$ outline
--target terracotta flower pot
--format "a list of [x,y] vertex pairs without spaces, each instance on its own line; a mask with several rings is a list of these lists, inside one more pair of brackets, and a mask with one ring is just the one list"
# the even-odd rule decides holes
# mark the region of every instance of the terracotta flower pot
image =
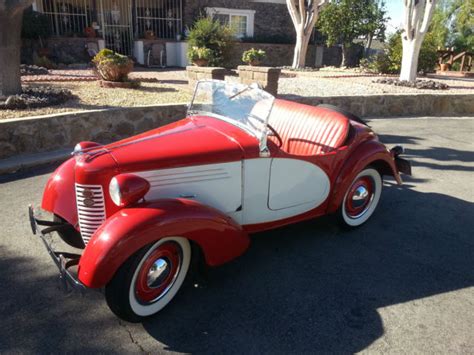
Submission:
[[259,66],[261,62],[258,60],[253,60],[248,63],[250,66]]
[[207,66],[209,62],[209,60],[205,59],[194,59],[193,62],[196,66],[203,67]]

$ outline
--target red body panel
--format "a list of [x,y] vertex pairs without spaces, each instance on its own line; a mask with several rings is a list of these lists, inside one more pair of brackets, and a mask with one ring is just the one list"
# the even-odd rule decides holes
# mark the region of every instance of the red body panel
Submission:
[[75,180],[74,171],[76,162],[74,158],[71,158],[56,169],[49,179],[44,189],[41,207],[45,210],[58,215],[69,222],[74,226],[77,226],[78,219],[76,206],[75,189]]
[[194,117],[182,120],[174,124],[150,131],[135,138],[132,145],[119,146],[130,141],[128,140],[120,141],[106,147],[110,152],[119,165],[121,172],[128,172],[181,167],[192,165],[214,164],[241,160],[251,154],[258,154],[258,141],[253,137],[232,125],[223,121],[209,117]]
[[334,171],[334,176],[338,176],[334,181],[333,188],[330,194],[331,199],[328,206],[327,213],[332,213],[336,211],[342,203],[345,193],[356,176],[359,172],[369,165],[373,165],[383,175],[392,175],[396,180],[398,184],[402,183],[400,176],[392,156],[385,146],[377,140],[368,140],[360,145],[354,150],[341,168]]
[[79,278],[87,287],[98,288],[108,283],[122,263],[126,261],[130,256],[143,247],[164,237],[175,236],[180,236],[196,242],[201,247],[208,265],[215,266],[231,260],[242,254],[249,247],[249,239],[247,233],[228,217],[216,210],[193,201],[184,199],[169,199],[139,205],[121,210],[111,217],[97,230],[84,251],[79,264]]

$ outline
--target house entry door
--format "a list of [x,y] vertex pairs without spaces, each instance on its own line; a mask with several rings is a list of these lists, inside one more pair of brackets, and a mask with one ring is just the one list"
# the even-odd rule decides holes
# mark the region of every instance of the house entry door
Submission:
[[132,0],[100,0],[100,5],[102,29],[106,47],[124,55],[132,55],[133,41],[132,10]]

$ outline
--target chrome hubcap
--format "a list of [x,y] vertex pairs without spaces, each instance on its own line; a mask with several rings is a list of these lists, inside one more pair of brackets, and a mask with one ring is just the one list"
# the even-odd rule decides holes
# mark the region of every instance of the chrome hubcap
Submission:
[[364,204],[369,195],[367,188],[363,186],[359,186],[354,192],[352,196],[352,203],[355,208],[360,207]]
[[155,288],[159,287],[168,276],[170,271],[170,264],[168,260],[163,258],[158,258],[153,264],[148,271],[147,276],[147,286],[150,288]]

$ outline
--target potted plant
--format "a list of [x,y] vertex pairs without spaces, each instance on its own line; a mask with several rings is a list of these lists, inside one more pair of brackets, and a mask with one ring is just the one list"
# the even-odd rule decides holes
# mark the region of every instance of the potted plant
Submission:
[[244,62],[252,66],[256,66],[260,64],[266,56],[266,52],[260,49],[251,48],[243,53],[242,60]]
[[197,66],[207,66],[212,57],[212,50],[208,48],[204,47],[194,47],[196,46],[192,47],[188,50],[188,56],[191,62]]
[[129,81],[128,75],[133,68],[133,62],[131,59],[124,55],[119,54],[109,49],[103,49],[92,59],[96,73],[101,80],[100,85],[104,87],[125,87],[129,88],[138,86],[138,82]]
[[190,62],[194,62],[193,58],[200,58],[195,56],[196,48],[205,48],[211,51],[210,52],[206,51],[205,57],[201,57],[201,59],[206,58],[208,59],[206,66],[215,67],[225,66],[225,65],[231,58],[231,53],[230,51],[235,42],[235,32],[233,27],[221,24],[218,20],[210,17],[201,17],[192,26],[186,29],[188,48],[188,57]]

